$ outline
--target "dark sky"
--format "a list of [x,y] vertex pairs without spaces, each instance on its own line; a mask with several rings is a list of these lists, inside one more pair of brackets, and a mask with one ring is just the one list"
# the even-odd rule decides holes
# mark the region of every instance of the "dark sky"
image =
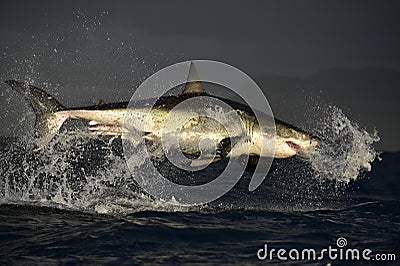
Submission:
[[[0,78],[4,80],[12,78],[27,79],[38,85],[48,84],[48,92],[55,93],[63,104],[75,106],[94,103],[100,98],[110,101],[129,100],[133,88],[149,75],[162,68],[173,63],[191,59],[210,59],[225,62],[239,68],[259,82],[277,116],[294,124],[307,124],[307,116],[298,114],[310,112],[310,98],[317,98],[342,108],[348,116],[369,129],[376,127],[382,139],[377,147],[386,150],[400,150],[398,109],[397,101],[400,97],[400,1],[205,1],[2,1],[0,21]],[[11,92],[2,90],[0,104],[11,110],[1,119],[7,125],[17,116],[21,116],[18,100]]]

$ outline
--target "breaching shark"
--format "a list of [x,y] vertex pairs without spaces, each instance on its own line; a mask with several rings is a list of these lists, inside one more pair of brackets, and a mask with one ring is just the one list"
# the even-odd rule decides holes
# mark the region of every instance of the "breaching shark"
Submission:
[[[128,110],[135,130],[142,131],[144,138],[148,141],[156,142],[161,140],[163,124],[170,111],[181,102],[193,97],[204,96],[213,97],[223,101],[236,110],[241,122],[241,131],[248,143],[248,149],[243,152],[239,149],[234,155],[231,151],[235,144],[232,140],[234,136],[230,136],[224,128],[215,124],[215,120],[202,117],[194,118],[182,127],[182,131],[179,137],[180,148],[183,154],[194,157],[199,156],[199,140],[205,137],[211,138],[217,145],[218,149],[213,162],[229,157],[239,156],[247,152],[251,159],[248,162],[247,169],[253,169],[262,153],[263,146],[267,143],[271,143],[271,135],[265,135],[260,128],[260,124],[249,106],[230,100],[217,97],[207,94],[201,82],[196,79],[197,73],[193,62],[190,66],[188,78],[183,90],[178,96],[164,96],[158,99],[150,112],[151,120],[145,120],[143,114],[148,112],[147,108],[129,107],[129,102],[109,103],[107,104],[103,102],[93,106],[67,109],[50,95],[41,89],[27,83],[13,80],[5,81],[9,86],[23,96],[34,111],[36,118],[34,132],[35,151],[43,149],[59,131],[64,122],[68,119],[81,119],[89,122],[89,130],[96,135],[123,136],[128,129],[124,128],[124,119]],[[272,158],[288,158],[296,155],[308,159],[319,143],[317,138],[294,126],[274,118],[276,133],[273,137],[274,149],[272,153]],[[151,125],[142,125],[147,121],[152,121]]]

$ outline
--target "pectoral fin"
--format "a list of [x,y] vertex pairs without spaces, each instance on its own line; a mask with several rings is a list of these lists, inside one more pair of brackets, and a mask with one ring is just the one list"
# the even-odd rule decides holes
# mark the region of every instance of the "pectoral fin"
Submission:
[[[260,157],[256,155],[251,155],[250,157],[249,155],[248,161],[246,165],[245,164],[244,155],[243,158],[240,158],[241,162],[242,165],[245,166],[246,171],[252,172],[256,172],[256,168],[260,161]],[[261,164],[257,170],[257,174],[258,173],[263,173],[267,174],[270,172],[275,170],[276,168],[276,164],[273,162],[271,166],[268,168],[267,169],[266,165]]]

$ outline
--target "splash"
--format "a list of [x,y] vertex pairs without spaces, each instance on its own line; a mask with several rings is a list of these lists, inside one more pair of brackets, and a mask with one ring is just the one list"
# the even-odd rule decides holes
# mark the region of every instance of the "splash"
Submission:
[[93,137],[84,132],[72,131],[64,131],[45,150],[35,153],[29,151],[28,140],[2,139],[2,149],[0,160],[0,204],[25,204],[83,211],[85,212],[121,214],[149,210],[173,211],[177,208],[154,200],[145,194],[138,188],[126,166],[125,161],[113,145]]
[[316,173],[317,178],[321,180],[332,180],[347,184],[351,181],[355,180],[360,176],[360,172],[367,171],[371,171],[371,164],[379,154],[373,147],[372,144],[379,141],[380,139],[376,130],[371,133],[368,132],[349,120],[339,108],[330,106],[325,113],[319,129],[317,129],[317,134],[322,137],[321,143],[318,149],[313,155],[311,159],[311,164]]
[[[28,105],[21,105],[21,98],[11,91],[3,82],[4,89],[1,93],[0,103],[4,102],[1,120],[5,126],[0,132],[13,137],[0,137],[0,204],[29,204],[100,213],[130,213],[143,210],[176,210],[170,205],[155,201],[140,191],[134,182],[124,160],[114,145],[109,145],[107,140],[99,140],[81,131],[61,132],[45,150],[35,153],[30,152],[29,137],[34,117],[33,112],[26,112]],[[74,96],[74,90],[79,91],[84,101],[85,93],[102,97],[103,88],[113,88],[114,98],[122,97],[125,91],[118,89],[130,90],[142,79],[157,68],[157,62],[163,61],[159,54],[137,45],[131,37],[122,37],[108,31],[106,23],[110,14],[105,11],[93,17],[87,15],[84,10],[78,10],[71,15],[71,23],[64,25],[43,25],[41,33],[34,35],[27,33],[9,41],[7,46],[2,48],[2,65],[0,76],[1,80],[15,79],[34,84],[57,96],[60,89],[68,89]],[[8,46],[18,47],[18,53],[11,51]],[[63,104],[68,105],[68,99],[60,97]],[[98,102],[98,98],[90,100],[88,95],[85,104],[89,101]],[[74,104],[80,104],[73,98]]]

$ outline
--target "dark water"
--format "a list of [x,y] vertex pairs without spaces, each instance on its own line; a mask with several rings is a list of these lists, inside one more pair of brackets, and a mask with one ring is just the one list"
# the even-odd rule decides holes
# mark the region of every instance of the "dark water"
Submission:
[[[45,204],[34,197],[35,190],[24,201],[12,200],[4,192],[4,179],[9,178],[5,169],[15,159],[9,153],[3,152],[2,176],[2,204],[0,208],[0,265],[19,264],[143,264],[247,264],[273,262],[283,262],[275,256],[262,262],[257,258],[257,251],[267,244],[269,249],[315,249],[319,255],[321,250],[330,246],[337,248],[337,239],[343,236],[347,241],[346,248],[371,249],[371,261],[362,260],[358,261],[332,259],[327,256],[319,260],[289,260],[284,263],[319,265],[331,264],[376,263],[376,254],[395,254],[398,262],[400,247],[400,184],[398,180],[400,172],[400,153],[383,153],[381,161],[375,160],[371,171],[345,187],[336,183],[306,178],[308,164],[293,158],[275,162],[274,168],[260,188],[253,192],[247,192],[248,176],[244,176],[233,190],[218,201],[203,207],[188,210],[159,208],[132,211],[100,213],[71,199],[71,205],[56,204],[50,200]],[[122,195],[98,199],[111,202]],[[396,261],[386,261],[380,263],[396,265]],[[73,175],[75,179],[82,178],[83,174]],[[124,191],[114,184],[120,193]],[[3,145],[4,152],[9,149]],[[90,169],[85,169],[87,176]]]

